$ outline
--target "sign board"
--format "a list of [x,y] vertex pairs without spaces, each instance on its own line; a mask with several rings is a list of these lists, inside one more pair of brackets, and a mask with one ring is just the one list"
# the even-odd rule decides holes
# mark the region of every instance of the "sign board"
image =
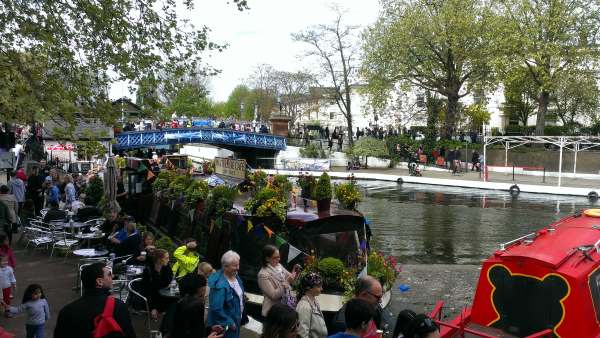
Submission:
[[296,158],[298,159],[288,159],[282,160],[283,168],[287,170],[298,170],[303,171],[301,170],[316,171],[325,171],[330,170],[330,160],[324,159]]
[[57,145],[52,145],[47,147],[46,149],[49,151],[58,151],[67,150],[71,151],[76,149],[75,148],[72,144],[68,144],[64,145],[64,146],[60,144],[55,144]]
[[241,179],[245,179],[246,165],[246,161],[242,159],[243,160],[238,160],[225,158],[215,157],[215,172],[217,175],[221,175],[233,177]]
[[0,169],[12,169],[14,168],[14,164],[15,156],[13,152],[4,152],[0,153]]

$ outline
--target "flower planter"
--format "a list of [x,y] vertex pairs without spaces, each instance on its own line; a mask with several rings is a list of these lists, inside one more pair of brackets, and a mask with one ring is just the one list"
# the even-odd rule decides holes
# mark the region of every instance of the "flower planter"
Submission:
[[330,210],[331,200],[332,199],[323,199],[321,200],[317,200],[317,208],[319,213],[323,212],[327,212]]

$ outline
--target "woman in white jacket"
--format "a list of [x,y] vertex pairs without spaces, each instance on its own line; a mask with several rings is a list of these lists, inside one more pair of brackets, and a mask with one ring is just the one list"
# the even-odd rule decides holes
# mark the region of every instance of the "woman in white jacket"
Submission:
[[324,338],[328,336],[326,324],[318,302],[316,297],[321,294],[322,288],[322,278],[316,273],[309,273],[300,279],[300,289],[298,293],[298,298],[300,298],[296,308],[299,318],[299,326],[298,335],[302,338]]
[[274,245],[267,245],[263,248],[262,255],[262,267],[258,274],[258,285],[264,296],[262,307],[262,316],[265,317],[273,304],[278,303],[283,303],[289,306],[293,309],[296,305],[296,301],[292,294],[290,285],[296,278],[298,274],[300,266],[296,265],[291,273],[286,270],[280,263],[280,256],[279,251]]

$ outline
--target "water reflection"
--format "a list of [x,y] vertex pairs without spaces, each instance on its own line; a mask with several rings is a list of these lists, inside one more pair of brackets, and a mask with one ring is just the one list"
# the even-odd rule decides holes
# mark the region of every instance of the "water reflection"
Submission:
[[359,208],[371,221],[374,246],[385,253],[395,255],[401,262],[415,263],[478,264],[496,250],[500,244],[534,231],[582,208],[589,208],[597,203],[588,202],[587,198],[556,196],[524,193],[515,198],[504,192],[404,184],[400,186],[395,183],[366,181],[358,181],[365,191],[365,197]]

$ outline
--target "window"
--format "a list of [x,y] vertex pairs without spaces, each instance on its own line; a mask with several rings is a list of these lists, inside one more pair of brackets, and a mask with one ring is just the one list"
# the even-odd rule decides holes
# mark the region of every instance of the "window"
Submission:
[[329,117],[331,120],[335,118],[335,113],[334,112],[330,112],[329,115]]
[[600,269],[596,269],[589,277],[589,286],[592,297],[593,303],[595,310],[596,316],[598,321],[600,321]]
[[417,94],[416,101],[417,107],[421,108],[425,107],[425,96],[422,94]]

